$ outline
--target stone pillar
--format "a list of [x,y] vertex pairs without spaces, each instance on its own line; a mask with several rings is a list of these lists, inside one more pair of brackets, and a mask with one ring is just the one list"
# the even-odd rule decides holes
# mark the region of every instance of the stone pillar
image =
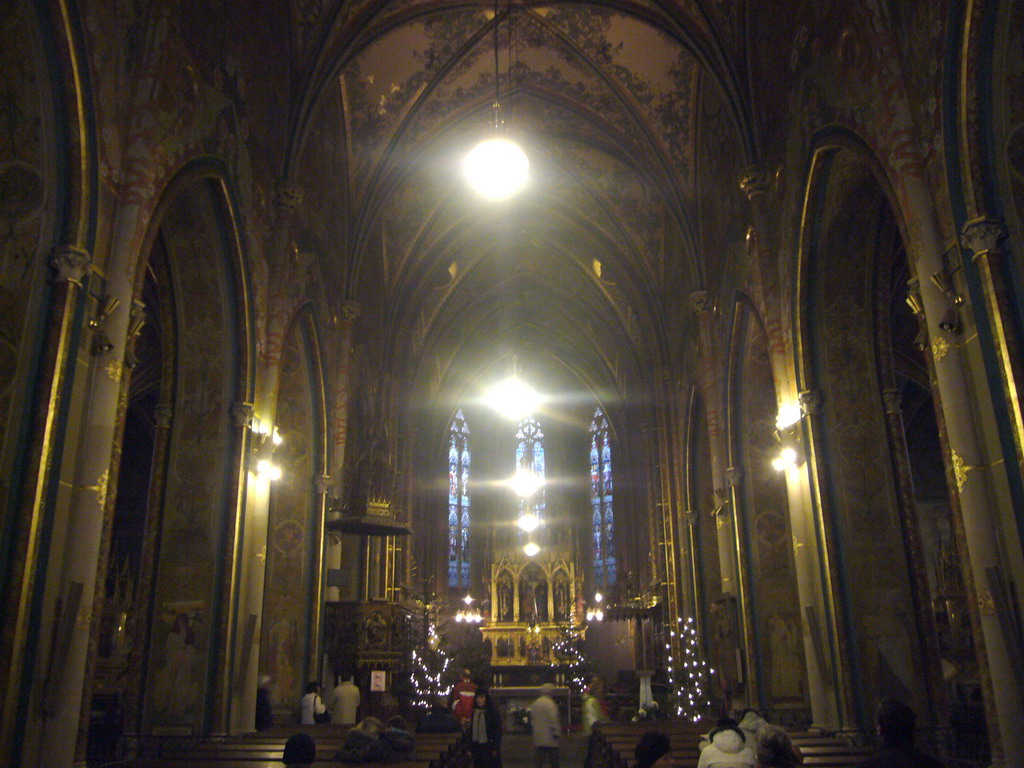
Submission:
[[999,245],[1005,234],[1005,227],[999,219],[979,217],[965,223],[962,234],[963,245],[974,254],[973,259],[981,279],[986,312],[999,365],[1004,398],[1011,419],[1017,455],[1017,472],[1024,472],[1024,402],[1024,361],[1009,281],[1006,274],[1005,255]]
[[[804,466],[786,470],[790,526],[793,539],[794,564],[801,609],[802,638],[807,667],[809,694],[814,725],[831,731],[851,724],[842,721],[839,685],[836,673],[838,663],[831,638],[833,628],[827,624],[827,618],[840,609],[834,596],[822,582],[821,541],[816,525],[817,516],[811,491],[813,452],[807,449]],[[820,393],[814,390],[805,390],[798,395],[803,419],[794,429],[801,430],[800,437],[809,444],[813,429],[804,423],[819,417],[822,400]]]
[[742,493],[743,471],[740,466],[730,466],[725,469],[726,484],[729,490],[732,513],[733,545],[737,563],[736,593],[738,600],[738,614],[742,639],[743,657],[741,667],[744,678],[744,699],[747,707],[758,706],[756,694],[757,688],[760,684],[756,674],[756,666],[753,662],[755,650],[754,645],[754,630],[751,601],[752,587],[750,580],[749,564],[745,556],[738,517],[739,511],[742,507]]
[[112,492],[111,474],[123,369],[122,363],[133,293],[132,271],[124,265],[111,264],[105,297],[118,302],[93,333],[104,332],[110,346],[91,344],[92,357],[86,389],[86,408],[81,424],[76,455],[77,460],[69,502],[65,552],[57,586],[63,611],[76,610],[75,618],[63,616],[59,624],[67,628],[67,635],[55,639],[67,648],[46,673],[43,708],[44,725],[40,743],[40,767],[63,768],[74,763],[84,687],[89,683],[86,678],[94,599],[108,492]]
[[[73,375],[74,350],[71,346],[76,312],[83,293],[83,282],[92,264],[91,253],[72,244],[55,248],[48,260],[56,274],[52,281],[50,312],[44,327],[47,335],[41,350],[34,395],[36,405],[30,429],[31,433],[23,463],[23,501],[16,511],[17,523],[9,551],[16,555],[9,567],[8,593],[3,595],[5,628],[0,640],[0,718],[0,765],[14,764],[21,757],[11,753],[18,727],[17,718],[27,702],[22,701],[22,681],[32,670],[25,665],[26,649],[38,641],[38,617],[33,616],[32,606],[35,595],[44,588],[37,578],[40,560],[48,555],[42,548],[49,490],[54,481],[53,468],[58,464],[56,434],[59,429],[60,404],[67,395]],[[75,731],[65,727],[63,734],[73,750]],[[77,724],[77,711],[81,688],[74,692]],[[72,756],[68,750],[66,764],[71,764]]]
[[882,390],[882,396],[893,466],[893,474],[897,487],[897,501],[916,627],[916,638],[920,653],[918,658],[919,672],[927,687],[924,693],[930,710],[926,714],[926,722],[937,726],[943,724],[942,713],[946,711],[941,671],[941,661],[931,604],[927,574],[923,558],[910,464],[901,407],[902,392],[894,387]]
[[723,440],[722,390],[719,378],[722,367],[717,359],[712,332],[713,311],[707,291],[700,290],[690,294],[690,303],[698,322],[698,335],[703,364],[700,372],[704,393],[704,406],[709,440],[713,489],[721,500],[716,502],[717,512],[715,516],[722,592],[726,595],[736,595],[738,591],[736,553],[732,516],[726,506],[728,497],[723,458],[725,452]]
[[308,667],[311,671],[320,669],[321,657],[325,589],[326,583],[325,558],[327,545],[326,528],[326,518],[329,505],[331,482],[331,476],[322,474],[314,480],[316,495],[315,507],[317,511],[313,562],[311,566],[313,595],[310,623],[311,640]]
[[[337,366],[335,373],[335,397],[331,427],[332,460],[330,474],[333,480],[332,495],[336,501],[329,505],[328,516],[332,520],[340,517],[340,508],[343,501],[344,466],[350,396],[350,366],[353,329],[360,310],[358,303],[352,300],[344,300],[341,306],[338,321]],[[342,565],[343,540],[341,534],[332,534],[327,541],[326,568],[330,570],[340,569]],[[326,601],[336,601],[340,599],[340,588],[328,587],[326,591]]]

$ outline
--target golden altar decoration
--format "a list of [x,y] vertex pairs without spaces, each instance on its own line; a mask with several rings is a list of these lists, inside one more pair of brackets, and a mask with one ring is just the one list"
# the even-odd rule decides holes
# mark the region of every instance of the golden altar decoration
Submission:
[[546,548],[531,558],[517,548],[497,552],[491,567],[489,584],[490,612],[481,628],[485,640],[490,642],[492,667],[552,665],[555,661],[552,649],[565,627],[580,624],[580,601],[574,560],[570,549]]

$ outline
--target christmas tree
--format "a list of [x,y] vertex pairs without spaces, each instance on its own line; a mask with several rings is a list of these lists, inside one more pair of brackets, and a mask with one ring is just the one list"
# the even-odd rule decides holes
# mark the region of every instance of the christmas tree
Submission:
[[677,639],[682,655],[682,659],[674,659],[670,642],[665,645],[668,652],[667,665],[668,681],[671,700],[670,707],[674,705],[674,714],[696,722],[706,715],[713,707],[710,691],[711,676],[715,672],[699,656],[699,647],[695,624],[692,618],[679,618],[676,630],[670,630],[670,638]]
[[427,626],[426,644],[420,649],[412,648],[411,653],[411,680],[412,688],[410,700],[413,707],[421,707],[427,709],[447,694],[447,683],[442,681],[450,662],[450,657],[441,645],[441,640],[437,633],[435,624],[431,621]]
[[583,653],[581,648],[582,640],[581,627],[564,626],[560,628],[560,636],[554,643],[552,647],[560,671],[562,671],[567,684],[575,695],[581,696],[589,684],[591,665],[590,661]]

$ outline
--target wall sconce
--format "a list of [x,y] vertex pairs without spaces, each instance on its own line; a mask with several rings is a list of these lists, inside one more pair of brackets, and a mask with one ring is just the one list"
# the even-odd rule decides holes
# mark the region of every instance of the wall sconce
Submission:
[[253,456],[252,458],[255,464],[255,473],[259,476],[271,481],[279,480],[282,476],[282,471],[280,467],[272,462],[275,449],[283,443],[283,439],[280,435],[277,427],[270,429],[265,428],[262,424],[256,424],[251,433]]
[[772,467],[777,471],[781,472],[802,462],[801,439],[801,420],[804,414],[802,407],[799,403],[784,403],[779,410],[776,421],[775,436],[780,445],[779,453],[772,461]]
[[121,301],[115,297],[106,295],[99,301],[99,309],[96,315],[89,320],[87,324],[93,334],[91,352],[92,356],[99,356],[110,352],[114,346],[105,332],[104,327],[105,321],[115,310]]
[[586,615],[587,621],[603,621],[604,613],[602,605],[603,601],[603,595],[599,592],[594,595],[595,606],[587,610]]
[[963,333],[963,324],[960,309],[964,302],[963,297],[957,293],[949,276],[945,270],[940,270],[931,275],[931,282],[949,299],[950,305],[944,313],[938,324],[939,328],[945,332],[958,335]]

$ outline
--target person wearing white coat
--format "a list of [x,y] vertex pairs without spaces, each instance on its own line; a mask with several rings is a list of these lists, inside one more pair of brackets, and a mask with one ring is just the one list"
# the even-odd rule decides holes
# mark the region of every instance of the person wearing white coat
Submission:
[[551,695],[555,690],[555,686],[549,683],[540,686],[538,697],[530,707],[531,725],[536,758],[536,768],[543,768],[545,762],[549,762],[550,768],[559,768],[559,741],[561,733],[560,717],[558,707]]
[[744,735],[734,720],[721,720],[718,727],[710,732],[710,743],[702,749],[698,762],[698,768],[751,768],[754,763],[753,751],[745,745]]

